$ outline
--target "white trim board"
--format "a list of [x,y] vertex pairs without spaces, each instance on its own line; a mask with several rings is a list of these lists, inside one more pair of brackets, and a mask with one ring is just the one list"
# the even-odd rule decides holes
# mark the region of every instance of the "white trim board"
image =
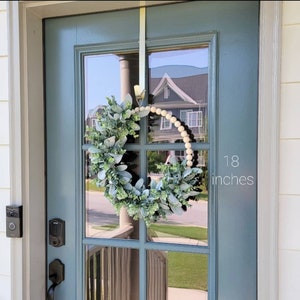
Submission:
[[[44,299],[46,287],[45,278],[45,250],[46,232],[40,228],[45,228],[44,132],[43,99],[42,18],[78,14],[125,8],[122,6],[135,7],[145,4],[158,4],[157,1],[21,1],[8,1],[10,50],[9,54],[10,82],[10,121],[12,201],[18,201],[24,205],[24,236],[22,240],[12,245],[12,257],[20,257],[12,266],[12,300],[19,300]],[[278,234],[278,140],[280,86],[279,81],[280,76],[281,22],[281,1],[260,1],[260,50],[259,83],[258,166],[258,300],[278,300],[278,252],[277,248]],[[22,275],[17,275],[22,265]]]

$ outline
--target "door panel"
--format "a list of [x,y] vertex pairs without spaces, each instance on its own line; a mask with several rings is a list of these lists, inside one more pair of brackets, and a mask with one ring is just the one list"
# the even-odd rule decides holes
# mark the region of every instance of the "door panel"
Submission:
[[[208,229],[209,243],[203,246],[183,245],[172,242],[166,245],[158,243],[152,244],[146,241],[146,229],[143,223],[139,222],[139,234],[132,240],[102,238],[92,239],[85,226],[85,174],[84,157],[82,149],[84,129],[84,100],[85,96],[84,73],[84,56],[89,55],[138,51],[139,39],[139,10],[128,10],[45,20],[45,53],[47,174],[47,219],[58,218],[65,220],[66,236],[65,245],[58,247],[48,246],[48,264],[58,257],[65,265],[65,280],[54,290],[57,299],[92,299],[91,295],[87,297],[85,281],[90,285],[97,282],[99,268],[95,268],[97,260],[121,249],[122,256],[128,255],[128,251],[137,251],[134,271],[139,279],[135,296],[129,292],[129,299],[154,300],[150,290],[147,299],[147,284],[151,285],[151,268],[147,265],[154,252],[193,253],[207,263],[208,299],[241,300],[256,300],[256,156],[257,120],[258,29],[259,4],[255,1],[240,2],[232,1],[194,1],[185,3],[146,8],[146,46],[148,54],[164,50],[180,49],[199,46],[206,39],[209,49],[208,80],[208,133],[209,139],[195,144],[198,150],[203,152],[208,164]],[[113,299],[122,299],[116,294]],[[120,263],[126,268],[125,260]],[[173,149],[180,151],[180,145]],[[86,266],[86,252],[89,258]],[[119,273],[116,268],[110,271]]]

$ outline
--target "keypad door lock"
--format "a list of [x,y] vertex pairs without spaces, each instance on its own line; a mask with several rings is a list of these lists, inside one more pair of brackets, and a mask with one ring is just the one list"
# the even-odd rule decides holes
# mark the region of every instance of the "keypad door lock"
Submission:
[[12,205],[14,206],[6,206],[6,236],[12,238],[17,238],[22,237],[23,233],[23,211],[22,206],[16,206]]
[[60,247],[64,245],[65,245],[65,221],[59,218],[54,218],[49,221],[49,244],[53,246],[54,247]]

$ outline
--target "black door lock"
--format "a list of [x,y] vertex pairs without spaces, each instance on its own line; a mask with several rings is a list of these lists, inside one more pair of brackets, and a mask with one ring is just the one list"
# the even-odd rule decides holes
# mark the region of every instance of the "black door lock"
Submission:
[[62,221],[64,220],[58,218],[54,218],[49,221],[49,244],[53,246],[54,247],[59,247],[65,245],[65,221]]

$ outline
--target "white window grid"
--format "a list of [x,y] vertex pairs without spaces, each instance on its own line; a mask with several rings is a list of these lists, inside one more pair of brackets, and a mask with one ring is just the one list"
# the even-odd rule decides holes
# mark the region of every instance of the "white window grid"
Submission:
[[[162,130],[170,130],[172,127],[172,123],[164,117],[161,117],[161,121],[160,128]],[[172,115],[172,112],[171,111],[167,111],[169,112],[167,113]]]
[[203,116],[203,112],[201,111],[190,111],[192,112],[187,112],[187,119],[186,123],[190,128],[195,127],[202,127],[203,121],[202,122]]

